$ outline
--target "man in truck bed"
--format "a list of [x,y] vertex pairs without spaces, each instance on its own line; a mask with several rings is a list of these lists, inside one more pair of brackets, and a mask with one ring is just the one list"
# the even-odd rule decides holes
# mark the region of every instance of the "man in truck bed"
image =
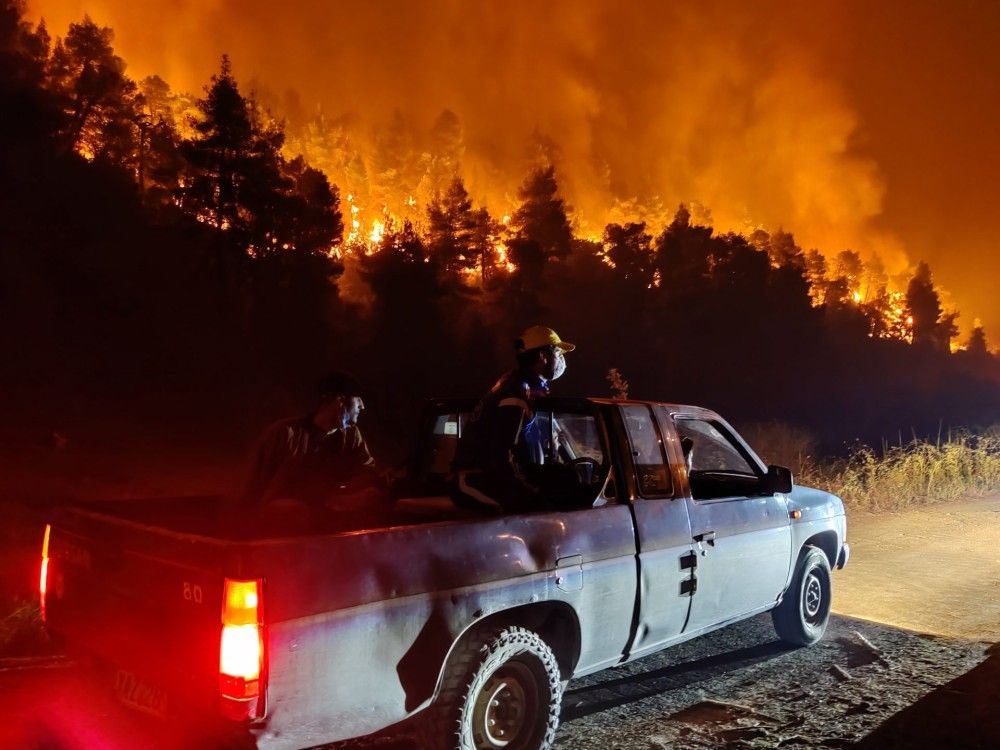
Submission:
[[267,428],[258,440],[252,456],[249,480],[242,494],[242,503],[246,506],[264,507],[292,502],[313,509],[325,506],[341,510],[359,509],[376,502],[381,493],[375,489],[379,481],[374,459],[356,422],[364,408],[360,382],[345,373],[336,372],[322,381],[318,407],[308,415],[278,421]]
[[466,429],[466,437],[460,444],[455,466],[457,473],[455,500],[459,505],[515,512],[550,509],[551,505],[529,472],[530,468],[544,464],[544,454],[533,409],[535,398],[548,395],[550,382],[559,378],[566,370],[565,353],[575,350],[575,345],[561,340],[555,331],[542,325],[527,328],[515,344],[517,367],[504,375],[479,402]]

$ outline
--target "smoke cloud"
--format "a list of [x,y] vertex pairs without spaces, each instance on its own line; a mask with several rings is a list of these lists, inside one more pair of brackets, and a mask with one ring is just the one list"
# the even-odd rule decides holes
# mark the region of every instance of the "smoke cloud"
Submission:
[[878,253],[891,275],[911,267],[899,236],[881,220],[888,182],[866,145],[867,131],[844,78],[841,42],[850,36],[851,7],[818,9],[786,3],[543,2],[464,2],[460,0],[361,2],[310,0],[280,5],[266,0],[39,0],[29,6],[57,34],[85,13],[116,30],[116,46],[136,77],[158,72],[176,89],[200,92],[225,52],[231,56],[236,77],[269,92],[291,125],[320,110],[328,117],[349,116],[352,129],[368,138],[398,111],[414,128],[426,132],[444,108],[458,114],[464,134],[462,171],[472,196],[498,216],[507,211],[540,143],[552,159],[579,233],[596,238],[607,221],[645,218],[657,229],[681,202],[690,203],[720,231],[784,228],[805,248],[817,247],[829,256],[849,247],[869,258]]

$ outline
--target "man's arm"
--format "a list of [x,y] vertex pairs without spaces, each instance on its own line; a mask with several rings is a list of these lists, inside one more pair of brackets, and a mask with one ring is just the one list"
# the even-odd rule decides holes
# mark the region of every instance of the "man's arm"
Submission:
[[352,449],[356,458],[358,467],[368,467],[374,469],[376,465],[375,460],[371,453],[366,441],[359,428],[355,425],[353,429],[354,436]]
[[530,418],[530,408],[525,400],[517,398],[504,398],[497,408],[489,443],[489,464],[499,480],[508,486],[512,491],[529,499],[539,495],[541,491],[525,475],[522,467],[515,458],[515,447],[523,438],[522,434],[525,421]]

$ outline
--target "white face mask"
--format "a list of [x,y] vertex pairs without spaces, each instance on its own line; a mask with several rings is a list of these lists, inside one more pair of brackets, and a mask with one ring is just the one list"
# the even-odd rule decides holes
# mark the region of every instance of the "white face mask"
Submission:
[[553,364],[553,372],[550,380],[555,380],[562,376],[565,372],[567,367],[565,358],[561,351],[562,350],[557,350]]

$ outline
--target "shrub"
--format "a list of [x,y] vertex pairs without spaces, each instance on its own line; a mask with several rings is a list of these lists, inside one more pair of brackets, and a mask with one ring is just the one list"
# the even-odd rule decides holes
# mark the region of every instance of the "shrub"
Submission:
[[967,497],[980,497],[1000,491],[1000,438],[992,429],[979,435],[963,434],[952,436],[945,442],[934,443],[916,440],[907,445],[883,448],[881,455],[868,446],[857,446],[847,459],[808,467],[802,478],[802,483],[821,487],[837,494],[850,506],[870,510],[882,510]]

